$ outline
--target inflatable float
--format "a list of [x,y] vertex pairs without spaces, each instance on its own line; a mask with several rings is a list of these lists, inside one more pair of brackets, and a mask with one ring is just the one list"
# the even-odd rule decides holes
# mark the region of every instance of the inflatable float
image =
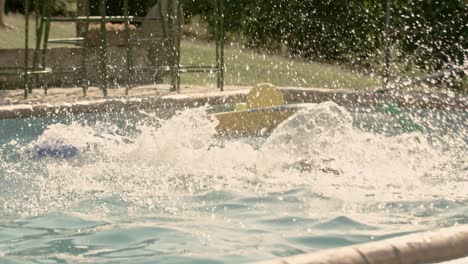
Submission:
[[[114,137],[118,134],[118,127],[113,125],[98,125],[100,126],[91,127],[78,140],[67,140],[55,134],[52,135],[45,132],[35,141],[26,148],[25,153],[29,158],[36,159],[52,158],[53,159],[70,159],[79,156],[80,152],[94,150],[98,148],[100,142],[107,141],[112,141]],[[57,130],[57,126],[62,127],[69,127],[59,124],[54,126]],[[63,133],[68,133],[68,131],[64,131]]]
[[[271,84],[259,84],[251,89],[247,95],[246,102],[236,104],[230,111],[210,114],[210,118],[216,118],[218,122],[216,129],[220,137],[241,137],[264,136],[269,134],[282,122],[294,114],[306,104],[298,105],[285,105],[285,101],[281,91]],[[69,159],[77,157],[80,153],[82,148],[68,142],[61,141],[60,139],[49,139],[45,141],[37,141],[30,145],[26,152],[28,156],[34,159],[52,158],[55,159]],[[110,129],[107,127],[94,127],[96,137],[103,137],[117,134],[116,128]]]
[[259,84],[251,89],[247,96],[246,103],[242,103],[236,104],[234,111],[218,113],[213,114],[219,122],[216,128],[219,135],[225,137],[242,137],[263,136],[267,135],[281,123],[302,108],[308,104],[285,105],[284,97],[281,91],[271,84]]
[[[216,118],[218,122],[216,129],[220,137],[242,137],[265,136],[272,132],[279,124],[291,116],[305,105],[286,105],[282,92],[270,84],[259,84],[251,89],[247,95],[246,102],[236,104],[231,111],[209,114],[210,118]],[[74,144],[58,139],[49,139],[47,140],[40,140],[31,144],[26,151],[29,157],[36,159],[50,158],[55,159],[69,159],[77,157],[83,151],[83,146],[80,147]],[[111,129],[108,127],[95,127],[94,136],[99,137],[104,137],[117,134],[116,128]],[[87,145],[84,149],[94,148]],[[93,143],[89,142],[87,144],[93,145]]]
[[[232,105],[229,111],[210,113],[208,117],[217,121],[216,131],[220,137],[234,138],[239,137],[262,137],[267,136],[280,124],[299,111],[311,105],[312,104],[286,104],[282,92],[274,86],[270,84],[259,84],[251,89],[246,97],[246,101]],[[50,139],[46,141],[37,141],[28,147],[27,154],[34,159],[51,158],[67,159],[77,157],[81,150],[91,149],[95,148],[96,143],[89,142],[83,138],[85,147],[56,139]],[[404,130],[406,132],[423,132],[422,127],[412,120],[412,118],[401,111],[394,105],[387,103],[382,106],[381,112],[393,117]],[[95,137],[112,140],[112,136],[118,135],[118,127],[110,125],[94,127],[91,133]]]

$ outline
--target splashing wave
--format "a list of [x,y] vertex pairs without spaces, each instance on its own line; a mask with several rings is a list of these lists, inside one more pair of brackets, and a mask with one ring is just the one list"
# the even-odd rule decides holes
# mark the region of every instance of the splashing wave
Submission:
[[[461,161],[463,148],[438,147],[424,134],[417,132],[389,136],[363,131],[353,126],[353,116],[345,109],[330,102],[306,107],[281,124],[267,139],[262,138],[234,140],[221,139],[216,136],[216,121],[208,117],[204,108],[189,110],[179,113],[169,120],[158,120],[159,125],[155,126],[153,121],[138,126],[138,135],[131,135],[112,126],[90,126],[77,123],[70,125],[51,125],[36,140],[26,145],[13,141],[2,147],[1,156],[6,157],[13,152],[22,154],[15,159],[7,158],[0,162],[3,180],[0,204],[5,212],[31,216],[54,210],[79,207],[78,211],[106,212],[101,205],[110,200],[125,204],[126,208],[164,209],[184,207],[184,197],[210,191],[235,190],[241,192],[260,194],[285,191],[297,188],[304,188],[320,196],[340,200],[347,204],[361,204],[360,210],[372,203],[421,200],[439,198],[448,200],[467,199],[459,196],[468,188],[468,174]],[[79,151],[79,155],[73,159],[38,158],[34,156],[34,145],[75,146]]]

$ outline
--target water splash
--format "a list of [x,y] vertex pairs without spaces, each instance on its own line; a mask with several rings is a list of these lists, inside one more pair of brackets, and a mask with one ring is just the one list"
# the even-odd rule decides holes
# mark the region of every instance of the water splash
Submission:
[[[265,174],[288,182],[301,181],[311,186],[317,191],[346,200],[352,200],[361,201],[367,197],[373,197],[378,201],[382,201],[394,199],[395,195],[404,199],[422,199],[436,194],[440,194],[440,190],[421,189],[430,186],[424,182],[433,175],[434,171],[450,162],[450,157],[433,147],[424,134],[417,132],[403,134],[390,137],[361,131],[353,127],[350,113],[333,103],[326,103],[302,110],[277,128],[263,146],[262,161],[258,162],[267,170]],[[285,170],[289,172],[288,177],[284,175]]]
[[416,201],[439,198],[450,200],[467,199],[459,196],[468,186],[468,175],[459,159],[463,157],[463,148],[456,149],[436,146],[423,133],[415,132],[389,136],[363,131],[353,126],[353,116],[345,109],[331,102],[308,106],[284,122],[267,138],[235,140],[219,139],[216,134],[217,121],[207,115],[204,108],[189,110],[179,113],[169,120],[155,120],[151,117],[137,127],[138,134],[134,135],[109,127],[99,125],[91,126],[78,123],[51,126],[35,141],[26,145],[11,143],[2,148],[2,156],[7,157],[10,152],[28,153],[28,149],[37,144],[66,144],[80,148],[80,155],[72,159],[33,159],[25,154],[15,160],[6,159],[0,163],[4,183],[0,203],[5,212],[27,215],[37,215],[52,210],[68,209],[103,214],[111,212],[112,203],[122,204],[125,210],[139,209],[176,212],[192,205],[184,202],[185,197],[209,191],[233,190],[258,195],[304,188],[321,197],[340,200],[343,208],[350,207],[357,211],[366,209],[371,204],[377,204],[373,210],[381,210],[380,205],[387,202]]

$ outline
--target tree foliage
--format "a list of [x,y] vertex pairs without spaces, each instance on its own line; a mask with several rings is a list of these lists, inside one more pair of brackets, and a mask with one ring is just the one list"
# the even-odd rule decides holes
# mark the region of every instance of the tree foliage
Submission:
[[397,44],[400,56],[404,61],[416,64],[425,70],[432,71],[457,65],[463,65],[464,59],[467,54],[468,48],[468,2],[465,0],[448,0],[444,1],[424,0],[417,0],[409,1],[399,0],[397,3],[395,25],[395,40]]
[[[246,44],[251,47],[272,50],[286,49],[290,55],[313,60],[334,61],[349,63],[363,63],[380,58],[383,47],[383,34],[385,27],[386,0],[225,0],[225,22],[226,30],[241,33],[246,37]],[[462,64],[467,56],[468,44],[468,0],[394,0],[394,7],[392,45],[393,50],[403,62],[418,65],[422,70],[433,71]],[[182,0],[187,20],[194,15],[204,17],[213,30],[214,24],[214,13],[216,0]],[[129,0],[131,14],[143,16],[158,0]],[[118,15],[123,13],[123,0],[107,0],[108,15]],[[52,0],[55,14],[66,14],[73,0]],[[24,0],[7,0],[7,10],[21,10]],[[98,15],[98,0],[90,0],[92,13]]]
[[[76,0],[47,0],[50,1],[51,10],[53,15],[70,15],[76,12]],[[5,8],[6,12],[15,12],[24,13],[24,0],[7,0],[5,4]],[[34,4],[37,3],[40,9],[44,3],[44,0],[35,0],[36,2],[32,0],[30,2],[30,10],[34,10]]]
[[380,33],[383,23],[383,14],[375,11],[381,10],[381,5],[372,1],[328,0],[262,0],[255,8],[254,15],[248,19],[245,33],[248,37],[249,45],[254,47],[271,46],[271,42],[279,42],[287,46],[293,55],[299,56],[316,60],[335,61],[350,61],[367,59],[381,46],[382,38]]
[[[227,31],[236,32],[244,32],[244,27],[245,21],[252,16],[251,8],[259,2],[256,0],[224,0],[225,12],[224,18],[225,22],[225,27]],[[216,4],[217,0],[182,0],[185,16],[189,19],[194,16],[201,16],[207,21],[213,31],[215,24],[215,17]]]
[[[226,30],[240,32],[246,36],[247,46],[271,50],[286,49],[293,56],[298,56],[313,60],[334,61],[349,63],[363,63],[375,60],[381,60],[381,53],[384,43],[383,33],[385,29],[386,0],[225,0],[226,8]],[[392,24],[392,50],[402,62],[414,64],[427,71],[431,72],[457,65],[462,65],[467,55],[468,45],[468,0],[394,0]],[[213,0],[185,0],[184,5],[187,15],[200,15],[212,22]]]
[[[379,55],[383,45],[383,34],[385,26],[386,0],[260,0],[253,8],[252,16],[244,18],[247,22],[244,30],[250,46],[257,47],[276,48],[275,44],[280,43],[287,46],[291,54],[315,60],[336,61],[358,63],[371,59]],[[425,70],[432,71],[456,65],[461,65],[466,55],[468,36],[468,6],[465,0],[449,0],[445,1],[425,0],[414,0],[410,1],[398,0],[394,2],[394,15],[392,20],[393,36],[393,47],[404,62],[409,60]]]
[[[139,16],[145,16],[148,12],[157,2],[157,0],[129,0],[129,11],[130,15]],[[123,15],[123,0],[106,0],[106,14],[116,16]],[[92,15],[99,15],[99,6],[100,0],[88,0],[90,7],[90,11]]]

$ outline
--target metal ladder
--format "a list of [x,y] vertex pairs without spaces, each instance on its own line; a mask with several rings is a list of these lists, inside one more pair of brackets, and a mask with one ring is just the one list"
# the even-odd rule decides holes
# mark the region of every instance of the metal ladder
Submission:
[[[172,15],[167,16],[167,23],[165,20],[163,10],[162,1],[157,2],[160,17],[134,17],[129,15],[129,0],[124,0],[124,21],[126,36],[126,63],[128,76],[128,80],[126,86],[126,95],[128,95],[129,91],[133,86],[132,82],[133,82],[135,73],[142,71],[148,71],[163,72],[167,71],[171,72],[171,90],[175,90],[177,80],[174,77],[174,66],[159,66],[135,67],[133,61],[133,45],[137,43],[146,42],[160,42],[173,43],[173,21],[174,17],[172,16],[174,8],[172,0],[170,0],[167,12]],[[146,38],[132,38],[130,30],[130,22],[139,22],[150,21],[160,21],[163,28],[163,38],[155,38],[151,36]],[[169,52],[171,65],[174,65],[178,64],[173,52]],[[181,14],[177,8],[177,14],[175,18],[180,22]],[[174,48],[170,43],[171,51],[175,49],[178,50],[181,48]],[[176,27],[179,31],[180,27]]]
[[[89,12],[89,5],[85,5],[85,17],[84,15],[85,29],[84,34],[85,35],[71,38],[53,39],[49,39],[51,24],[55,22],[69,22],[73,23],[79,21],[79,17],[73,17],[69,18],[63,17],[51,17],[51,0],[43,0],[43,9],[38,28],[36,36],[36,48],[34,54],[33,67],[36,69],[40,68],[43,70],[49,69],[47,73],[62,74],[72,74],[78,71],[80,74],[80,80],[83,91],[83,95],[86,96],[88,88],[86,62],[86,58],[88,46],[87,38],[90,19]],[[82,48],[81,55],[81,65],[77,67],[63,67],[54,69],[46,68],[48,45],[60,44],[74,45]],[[40,52],[42,55],[41,61],[42,65],[39,67],[39,56]],[[47,93],[47,86],[44,86],[45,95]],[[40,47],[42,42],[42,50]]]
[[[35,67],[34,64],[30,66],[29,63],[29,44],[30,8],[33,7],[36,15],[35,19],[36,25],[36,36],[42,32],[42,21],[39,14],[40,10],[39,5],[39,0],[24,0],[24,15],[25,19],[24,40],[24,62],[22,66],[12,66],[0,67],[0,76],[15,76],[19,75],[23,77],[24,87],[24,98],[27,99],[29,93],[32,93],[33,86],[30,82],[30,76],[36,76],[36,81],[38,75],[47,74],[52,71],[48,68],[42,67],[44,68]],[[36,48],[33,56],[37,56],[36,52],[39,48],[40,42],[37,38],[36,41]],[[32,2],[33,6],[30,6]]]
[[[180,93],[181,74],[186,73],[217,73],[217,86],[222,92],[224,89],[224,41],[225,37],[224,24],[224,0],[212,0],[215,6],[216,26],[215,30],[216,52],[216,60],[215,65],[180,65],[181,55],[181,46],[180,39],[182,35],[182,29],[181,18],[183,15],[180,1],[177,1],[175,7],[173,1],[169,0],[166,19],[163,13],[161,1],[158,1],[160,16],[163,19],[151,18],[143,18],[142,21],[150,19],[155,20],[160,20],[162,23],[165,46],[170,47],[169,56],[169,65],[153,67],[133,67],[133,60],[132,44],[139,41],[162,41],[158,39],[151,38],[147,39],[132,39],[130,36],[129,23],[133,20],[129,17],[128,10],[128,0],[124,0],[124,7],[125,27],[127,38],[127,70],[129,74],[129,78],[130,82],[127,86],[126,93],[131,89],[131,82],[136,71],[152,70],[158,72],[170,72],[171,76],[171,91]],[[174,20],[178,22],[174,30]],[[176,14],[175,17],[171,14]],[[178,37],[173,38],[174,35]]]
[[[181,30],[182,26],[180,17],[184,15],[180,11],[180,2],[174,7],[173,0],[169,0],[168,14],[171,14],[165,17],[162,12],[161,1],[158,1],[161,19],[153,17],[139,17],[129,16],[128,4],[129,0],[124,0],[124,16],[106,16],[106,0],[99,0],[100,16],[89,16],[89,2],[86,0],[85,15],[73,17],[52,17],[50,0],[45,0],[40,13],[38,0],[25,0],[25,28],[24,65],[16,67],[0,67],[0,75],[22,75],[24,80],[25,99],[32,90],[38,84],[38,75],[55,73],[66,74],[80,72],[84,96],[86,96],[88,86],[86,64],[86,57],[88,50],[88,31],[90,22],[100,22],[100,40],[99,51],[100,85],[103,95],[107,96],[108,85],[107,74],[107,53],[106,22],[121,22],[125,23],[127,54],[127,69],[129,76],[126,88],[126,95],[132,86],[133,76],[137,71],[152,70],[158,72],[171,72],[171,91],[180,92],[180,79],[182,73],[217,73],[217,86],[222,92],[224,88],[224,40],[225,36],[224,25],[224,0],[214,0],[216,15],[215,37],[216,41],[216,60],[215,65],[206,66],[200,65],[180,65],[181,53],[181,47],[180,38],[173,39],[174,25],[174,19],[178,20],[177,30]],[[164,41],[170,48],[170,60],[169,65],[154,67],[133,67],[132,44],[139,41]],[[54,69],[47,67],[47,53],[49,44],[72,44],[82,47],[82,55],[81,66],[77,67]],[[132,39],[129,26],[131,22],[142,22],[146,20],[161,20],[164,34],[163,39]],[[67,22],[86,23],[83,37],[59,39],[49,39],[50,28],[53,22]],[[36,39],[32,66],[29,65],[29,9],[33,1],[36,13]],[[172,16],[173,8],[178,8],[176,17]],[[34,85],[30,84],[30,75],[35,77]],[[47,86],[43,86],[46,94],[47,94]],[[181,35],[181,32],[177,32],[177,36]]]

